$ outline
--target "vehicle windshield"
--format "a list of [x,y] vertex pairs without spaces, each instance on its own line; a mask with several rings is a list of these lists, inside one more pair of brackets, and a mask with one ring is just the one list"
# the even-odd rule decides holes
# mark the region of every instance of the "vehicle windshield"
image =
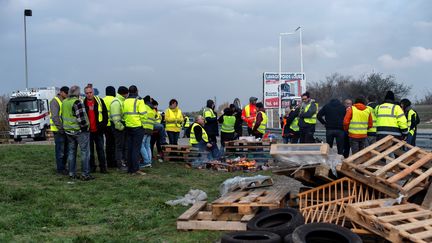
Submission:
[[28,100],[24,101],[10,101],[9,106],[9,113],[12,114],[17,114],[34,112],[38,112],[38,104],[37,100]]

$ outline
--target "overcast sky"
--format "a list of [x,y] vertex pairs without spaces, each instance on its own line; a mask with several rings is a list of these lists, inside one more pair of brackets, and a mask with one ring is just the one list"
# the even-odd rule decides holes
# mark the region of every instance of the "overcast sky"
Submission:
[[[376,0],[349,1],[345,0],[309,0],[298,1],[276,0],[119,0],[0,0],[0,70],[1,94],[9,93],[13,90],[25,88],[23,11],[27,8],[33,10],[33,17],[27,17],[29,87],[73,85],[85,86],[89,81],[104,92],[106,85],[137,85],[141,95],[149,94],[160,102],[160,108],[166,108],[169,99],[176,98],[184,111],[197,110],[205,105],[207,99],[216,97],[218,104],[239,97],[244,105],[250,96],[262,97],[262,73],[268,71],[278,71],[278,41],[280,32],[291,32],[301,25],[303,36],[304,70],[308,81],[318,81],[335,72],[356,77],[373,71],[396,76],[397,80],[413,86],[411,97],[424,95],[425,90],[432,90],[432,1]],[[299,34],[283,37],[283,71],[300,72]]]

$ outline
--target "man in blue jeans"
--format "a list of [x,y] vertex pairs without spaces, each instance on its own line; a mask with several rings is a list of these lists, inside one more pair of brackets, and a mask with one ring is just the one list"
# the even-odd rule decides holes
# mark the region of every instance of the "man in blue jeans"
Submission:
[[95,178],[90,175],[89,160],[90,155],[89,140],[89,131],[88,133],[89,125],[88,118],[85,109],[84,104],[79,100],[80,90],[79,86],[72,86],[69,91],[69,97],[63,101],[62,108],[62,115],[63,127],[67,136],[68,142],[68,153],[69,175],[71,179],[77,179],[76,170],[76,159],[77,147],[79,144],[81,155],[81,160],[82,174],[81,179],[87,181]]
[[63,175],[67,175],[68,171],[66,168],[68,152],[67,147],[67,138],[63,126],[61,118],[61,111],[62,101],[67,98],[69,89],[67,86],[63,86],[57,96],[53,98],[50,102],[50,130],[53,132],[55,145],[55,154],[57,174]]
[[326,130],[326,141],[332,149],[333,145],[333,141],[336,140],[337,150],[339,154],[343,155],[344,149],[344,145],[345,133],[343,129],[343,121],[345,116],[346,110],[345,106],[341,102],[340,100],[336,99],[331,99],[330,102],[323,106],[323,108],[319,111],[317,115],[317,119],[325,126]]
[[203,128],[205,121],[203,116],[199,115],[196,118],[191,128],[190,135],[190,145],[195,148],[199,148],[200,156],[193,164],[194,167],[199,167],[203,165],[207,160],[218,159],[219,155],[219,151],[214,144],[210,141],[205,129]]

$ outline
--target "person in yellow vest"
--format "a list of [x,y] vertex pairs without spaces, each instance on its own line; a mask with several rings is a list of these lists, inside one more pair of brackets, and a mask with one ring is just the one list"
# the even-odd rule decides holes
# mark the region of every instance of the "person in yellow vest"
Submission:
[[376,116],[375,109],[378,104],[377,99],[375,95],[369,95],[367,98],[368,101],[367,106],[371,111],[373,121],[373,125],[372,127],[368,129],[368,145],[370,145],[376,142]]
[[63,100],[67,98],[69,89],[67,86],[63,86],[60,90],[56,97],[53,98],[50,102],[50,129],[53,133],[54,136],[55,148],[56,170],[58,174],[67,175],[68,171],[66,166],[67,162],[67,138],[63,126],[61,116],[61,109]]
[[68,140],[68,153],[69,175],[70,179],[78,179],[76,172],[77,146],[80,146],[81,164],[81,168],[82,172],[81,179],[86,181],[94,179],[94,177],[90,175],[90,168],[89,161],[90,157],[89,134],[89,122],[84,103],[79,99],[80,93],[80,88],[77,86],[71,86],[69,92],[69,97],[62,102],[62,110],[61,108],[63,126]]
[[205,121],[203,116],[199,115],[195,118],[195,122],[192,124],[190,133],[190,137],[189,141],[191,146],[195,148],[198,148],[201,153],[200,152],[200,157],[195,161],[192,164],[193,167],[199,167],[203,165],[203,163],[209,159],[212,159],[211,153],[213,146],[213,145],[209,140],[209,138],[204,127]]
[[376,118],[377,140],[381,139],[388,135],[391,135],[398,139],[402,139],[408,134],[407,120],[404,113],[402,109],[399,105],[395,104],[395,97],[393,91],[387,91],[384,102],[375,108]]
[[144,130],[142,122],[145,111],[144,101],[138,96],[138,88],[134,85],[129,86],[129,96],[125,100],[123,104],[123,116],[125,124],[127,136],[127,148],[128,153],[127,157],[128,167],[128,173],[134,175],[145,175],[145,173],[139,170],[139,160],[140,150],[142,143],[144,135]]
[[[109,168],[116,168],[117,166],[115,158],[115,140],[113,132],[113,129],[114,125],[111,125],[111,123],[110,119],[108,119],[107,126],[104,132],[106,141],[105,143],[105,147],[107,166]],[[113,100],[114,100],[116,95],[115,88],[112,86],[107,86],[105,90],[106,91],[106,95],[103,99],[104,102],[106,106],[108,114],[108,118],[110,117],[111,113],[111,104]]]
[[178,143],[179,135],[182,128],[183,121],[183,117],[182,112],[178,107],[178,101],[175,99],[171,99],[169,103],[169,107],[165,111],[165,129],[167,133],[169,141],[169,144],[173,145],[177,145]]
[[353,106],[347,108],[346,113],[344,119],[344,130],[349,132],[348,133],[352,155],[368,146],[367,137],[368,129],[372,127],[373,123],[371,111],[366,105],[366,100],[362,97],[356,98]]
[[127,166],[126,162],[127,160],[126,156],[127,152],[126,139],[125,123],[123,117],[123,108],[124,102],[127,97],[129,92],[127,87],[123,86],[120,86],[117,91],[117,96],[106,106],[110,106],[110,114],[109,116],[111,124],[111,128],[113,135],[115,146],[115,157],[116,165],[119,170],[127,170]]
[[257,104],[256,102],[257,113],[255,121],[253,124],[252,129],[252,133],[255,137],[256,138],[262,138],[266,131],[267,124],[268,118],[265,112],[264,106],[262,102],[258,102]]
[[88,84],[84,90],[86,98],[84,99],[84,103],[88,117],[90,125],[89,129],[90,131],[90,168],[92,172],[96,172],[95,153],[95,146],[99,164],[100,173],[108,173],[107,168],[106,159],[104,149],[104,132],[106,128],[108,120],[108,116],[107,109],[103,100],[98,97],[94,95],[94,90],[92,85]]
[[314,135],[315,129],[315,125],[317,121],[318,105],[314,100],[310,98],[310,92],[305,92],[301,97],[302,100],[300,112],[298,118],[299,116],[300,139],[300,143],[315,143]]
[[293,100],[290,106],[291,108],[286,110],[288,111],[287,112],[284,117],[284,122],[282,130],[282,135],[283,141],[285,144],[290,143],[294,143],[294,144],[298,143],[299,139],[299,136],[298,115],[300,111],[300,107],[297,102]]
[[222,147],[221,151],[224,152],[225,142],[234,140],[235,136],[235,125],[237,120],[235,116],[233,115],[233,111],[229,108],[225,108],[222,115],[220,116],[218,120],[219,124],[221,124],[221,147]]
[[416,146],[417,125],[420,123],[420,119],[417,112],[411,107],[411,101],[408,99],[402,99],[401,102],[401,108],[402,108],[407,119],[407,123],[408,131],[406,139],[407,143]]
[[153,132],[154,126],[156,122],[156,113],[154,109],[153,105],[151,102],[151,97],[148,95],[143,98],[144,103],[145,111],[142,122],[144,130],[144,134],[140,151],[143,158],[143,164],[140,164],[140,168],[147,168],[152,167],[152,151],[150,145],[151,147],[151,136]]

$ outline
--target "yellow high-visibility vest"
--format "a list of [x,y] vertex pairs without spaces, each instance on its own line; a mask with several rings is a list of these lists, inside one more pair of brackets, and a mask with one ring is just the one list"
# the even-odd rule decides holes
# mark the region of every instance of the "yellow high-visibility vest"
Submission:
[[[111,108],[110,104],[111,104],[115,97],[113,96],[107,96],[103,98],[103,100],[106,106],[108,114],[108,117],[112,116],[111,115]],[[107,126],[111,126],[111,122],[109,118],[108,121]]]
[[358,109],[354,106],[352,106],[352,117],[349,126],[348,132],[351,134],[366,135],[368,130],[368,125],[369,117],[371,112],[370,109],[366,108],[367,109],[361,110]]
[[190,135],[190,140],[189,140],[191,145],[197,144],[200,142],[198,141],[197,141],[195,136],[194,129],[197,125],[198,126],[201,128],[202,132],[202,138],[207,144],[208,142],[208,136],[205,130],[200,124],[196,123],[194,123],[191,128]]
[[408,130],[407,129],[407,120],[401,106],[390,103],[383,103],[375,108],[377,120],[376,126],[377,130],[377,135],[387,135],[400,136],[403,134],[407,134]]
[[141,118],[145,113],[144,103],[142,99],[134,98],[126,98],[123,104],[123,115],[126,126],[126,127],[133,128],[142,127],[142,123]]
[[[62,108],[62,103],[61,99],[56,96],[55,98],[54,96],[54,99],[50,101],[50,105],[55,99],[59,105],[59,113],[58,115],[61,120],[62,114],[61,112]],[[60,130],[55,126],[55,125],[52,119],[52,114],[50,109],[50,129],[52,132],[56,132]]]

